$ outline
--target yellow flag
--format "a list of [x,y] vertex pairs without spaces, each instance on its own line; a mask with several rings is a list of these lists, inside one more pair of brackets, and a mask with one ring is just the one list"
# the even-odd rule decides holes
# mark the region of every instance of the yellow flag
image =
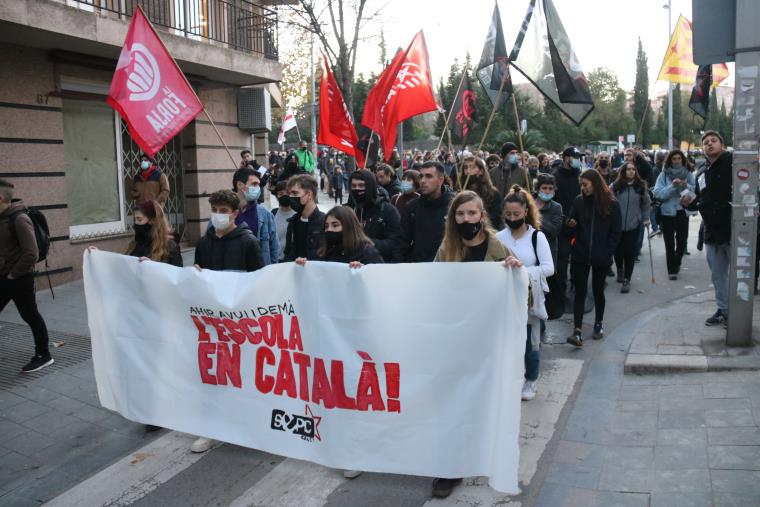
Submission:
[[[658,80],[694,85],[696,78],[698,66],[693,63],[692,36],[692,23],[681,14],[677,22],[664,57]],[[714,87],[729,76],[728,68],[725,63],[712,65],[712,86]]]

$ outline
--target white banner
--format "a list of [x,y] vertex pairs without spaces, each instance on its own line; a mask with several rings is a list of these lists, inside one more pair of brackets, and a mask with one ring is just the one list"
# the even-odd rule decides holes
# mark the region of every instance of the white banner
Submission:
[[527,312],[527,277],[524,270],[506,269],[499,263],[449,263],[374,265],[351,271],[346,264],[309,262],[303,268],[292,263],[269,266],[255,273],[218,272],[177,267],[96,250],[84,255],[84,280],[98,393],[103,406],[134,420],[341,469],[441,477],[487,476],[494,490],[517,494],[518,440]]

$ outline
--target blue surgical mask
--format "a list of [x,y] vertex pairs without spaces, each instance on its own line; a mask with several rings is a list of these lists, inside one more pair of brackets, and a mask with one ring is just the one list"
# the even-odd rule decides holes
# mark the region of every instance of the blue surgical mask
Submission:
[[245,197],[248,202],[254,202],[258,200],[261,194],[261,190],[260,186],[249,186],[246,190]]
[[414,191],[414,186],[412,182],[408,181],[402,180],[400,184],[400,188],[402,192],[406,194],[411,193]]
[[575,159],[575,158],[571,160],[571,167],[575,169],[580,169],[581,167],[581,162],[579,159]]
[[516,165],[517,164],[519,159],[517,154],[509,154],[507,158],[507,162],[512,165]]
[[140,167],[142,170],[146,170],[150,168],[151,164],[149,161],[141,161],[140,166]]
[[551,201],[554,197],[555,193],[547,194],[539,191],[538,196],[541,201],[547,202]]

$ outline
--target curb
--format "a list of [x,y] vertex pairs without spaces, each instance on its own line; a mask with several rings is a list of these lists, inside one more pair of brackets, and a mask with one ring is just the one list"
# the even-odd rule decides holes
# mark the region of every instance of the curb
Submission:
[[[630,352],[636,346],[636,336],[634,336],[629,345],[624,364],[624,375],[642,375],[728,371],[760,371],[760,342],[756,342],[756,346],[744,348],[733,348],[719,347],[722,355],[705,353],[703,341],[702,346],[676,345],[668,347],[668,353],[646,353],[642,350],[638,352]],[[668,307],[703,293],[696,293],[671,301],[665,305],[660,306],[658,311],[650,315],[648,321],[665,312]],[[645,325],[636,327],[634,332],[638,333]],[[679,353],[671,351],[680,349],[684,352]]]

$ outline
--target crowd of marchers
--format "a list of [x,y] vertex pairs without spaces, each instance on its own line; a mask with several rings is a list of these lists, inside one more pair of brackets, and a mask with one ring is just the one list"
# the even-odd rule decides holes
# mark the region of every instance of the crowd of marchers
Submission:
[[[305,142],[291,152],[271,152],[266,165],[260,165],[246,149],[228,187],[214,192],[209,197],[211,213],[206,231],[195,248],[195,269],[251,272],[279,262],[294,262],[306,269],[309,262],[327,261],[347,264],[352,269],[375,263],[466,262],[500,262],[506,269],[525,268],[530,282],[524,362],[523,401],[533,400],[537,393],[541,344],[552,343],[544,323],[567,312],[573,315],[573,331],[564,341],[578,348],[584,345],[584,315],[593,305],[592,339],[604,338],[605,291],[608,277],[615,277],[622,293],[629,293],[647,230],[650,239],[661,235],[664,242],[668,278],[677,280],[687,247],[690,215],[701,215],[698,249],[705,249],[715,291],[717,311],[704,322],[708,325],[725,325],[728,314],[728,280],[731,215],[732,157],[718,132],[708,131],[702,137],[703,160],[698,165],[680,149],[652,154],[635,147],[612,153],[586,154],[571,145],[559,154],[529,154],[508,141],[498,153],[440,150],[425,152],[392,153],[387,163],[373,162],[361,169],[334,151],[320,150],[316,157]],[[0,311],[12,300],[34,334],[35,354],[22,371],[36,371],[52,363],[45,323],[37,308],[34,289],[34,269],[37,258],[35,226],[10,182],[0,179]],[[125,254],[148,260],[183,266],[177,239],[163,212],[169,190],[166,177],[153,159],[144,155],[130,191],[137,204],[133,213],[134,237]],[[446,497],[461,479],[435,479],[432,494]],[[317,205],[321,190],[337,203],[325,214]],[[214,444],[210,439],[197,438],[191,450],[203,453]],[[264,203],[266,193],[276,196],[279,205],[270,211]],[[358,471],[345,471],[347,477],[356,477]],[[589,277],[593,298],[587,297]]]

